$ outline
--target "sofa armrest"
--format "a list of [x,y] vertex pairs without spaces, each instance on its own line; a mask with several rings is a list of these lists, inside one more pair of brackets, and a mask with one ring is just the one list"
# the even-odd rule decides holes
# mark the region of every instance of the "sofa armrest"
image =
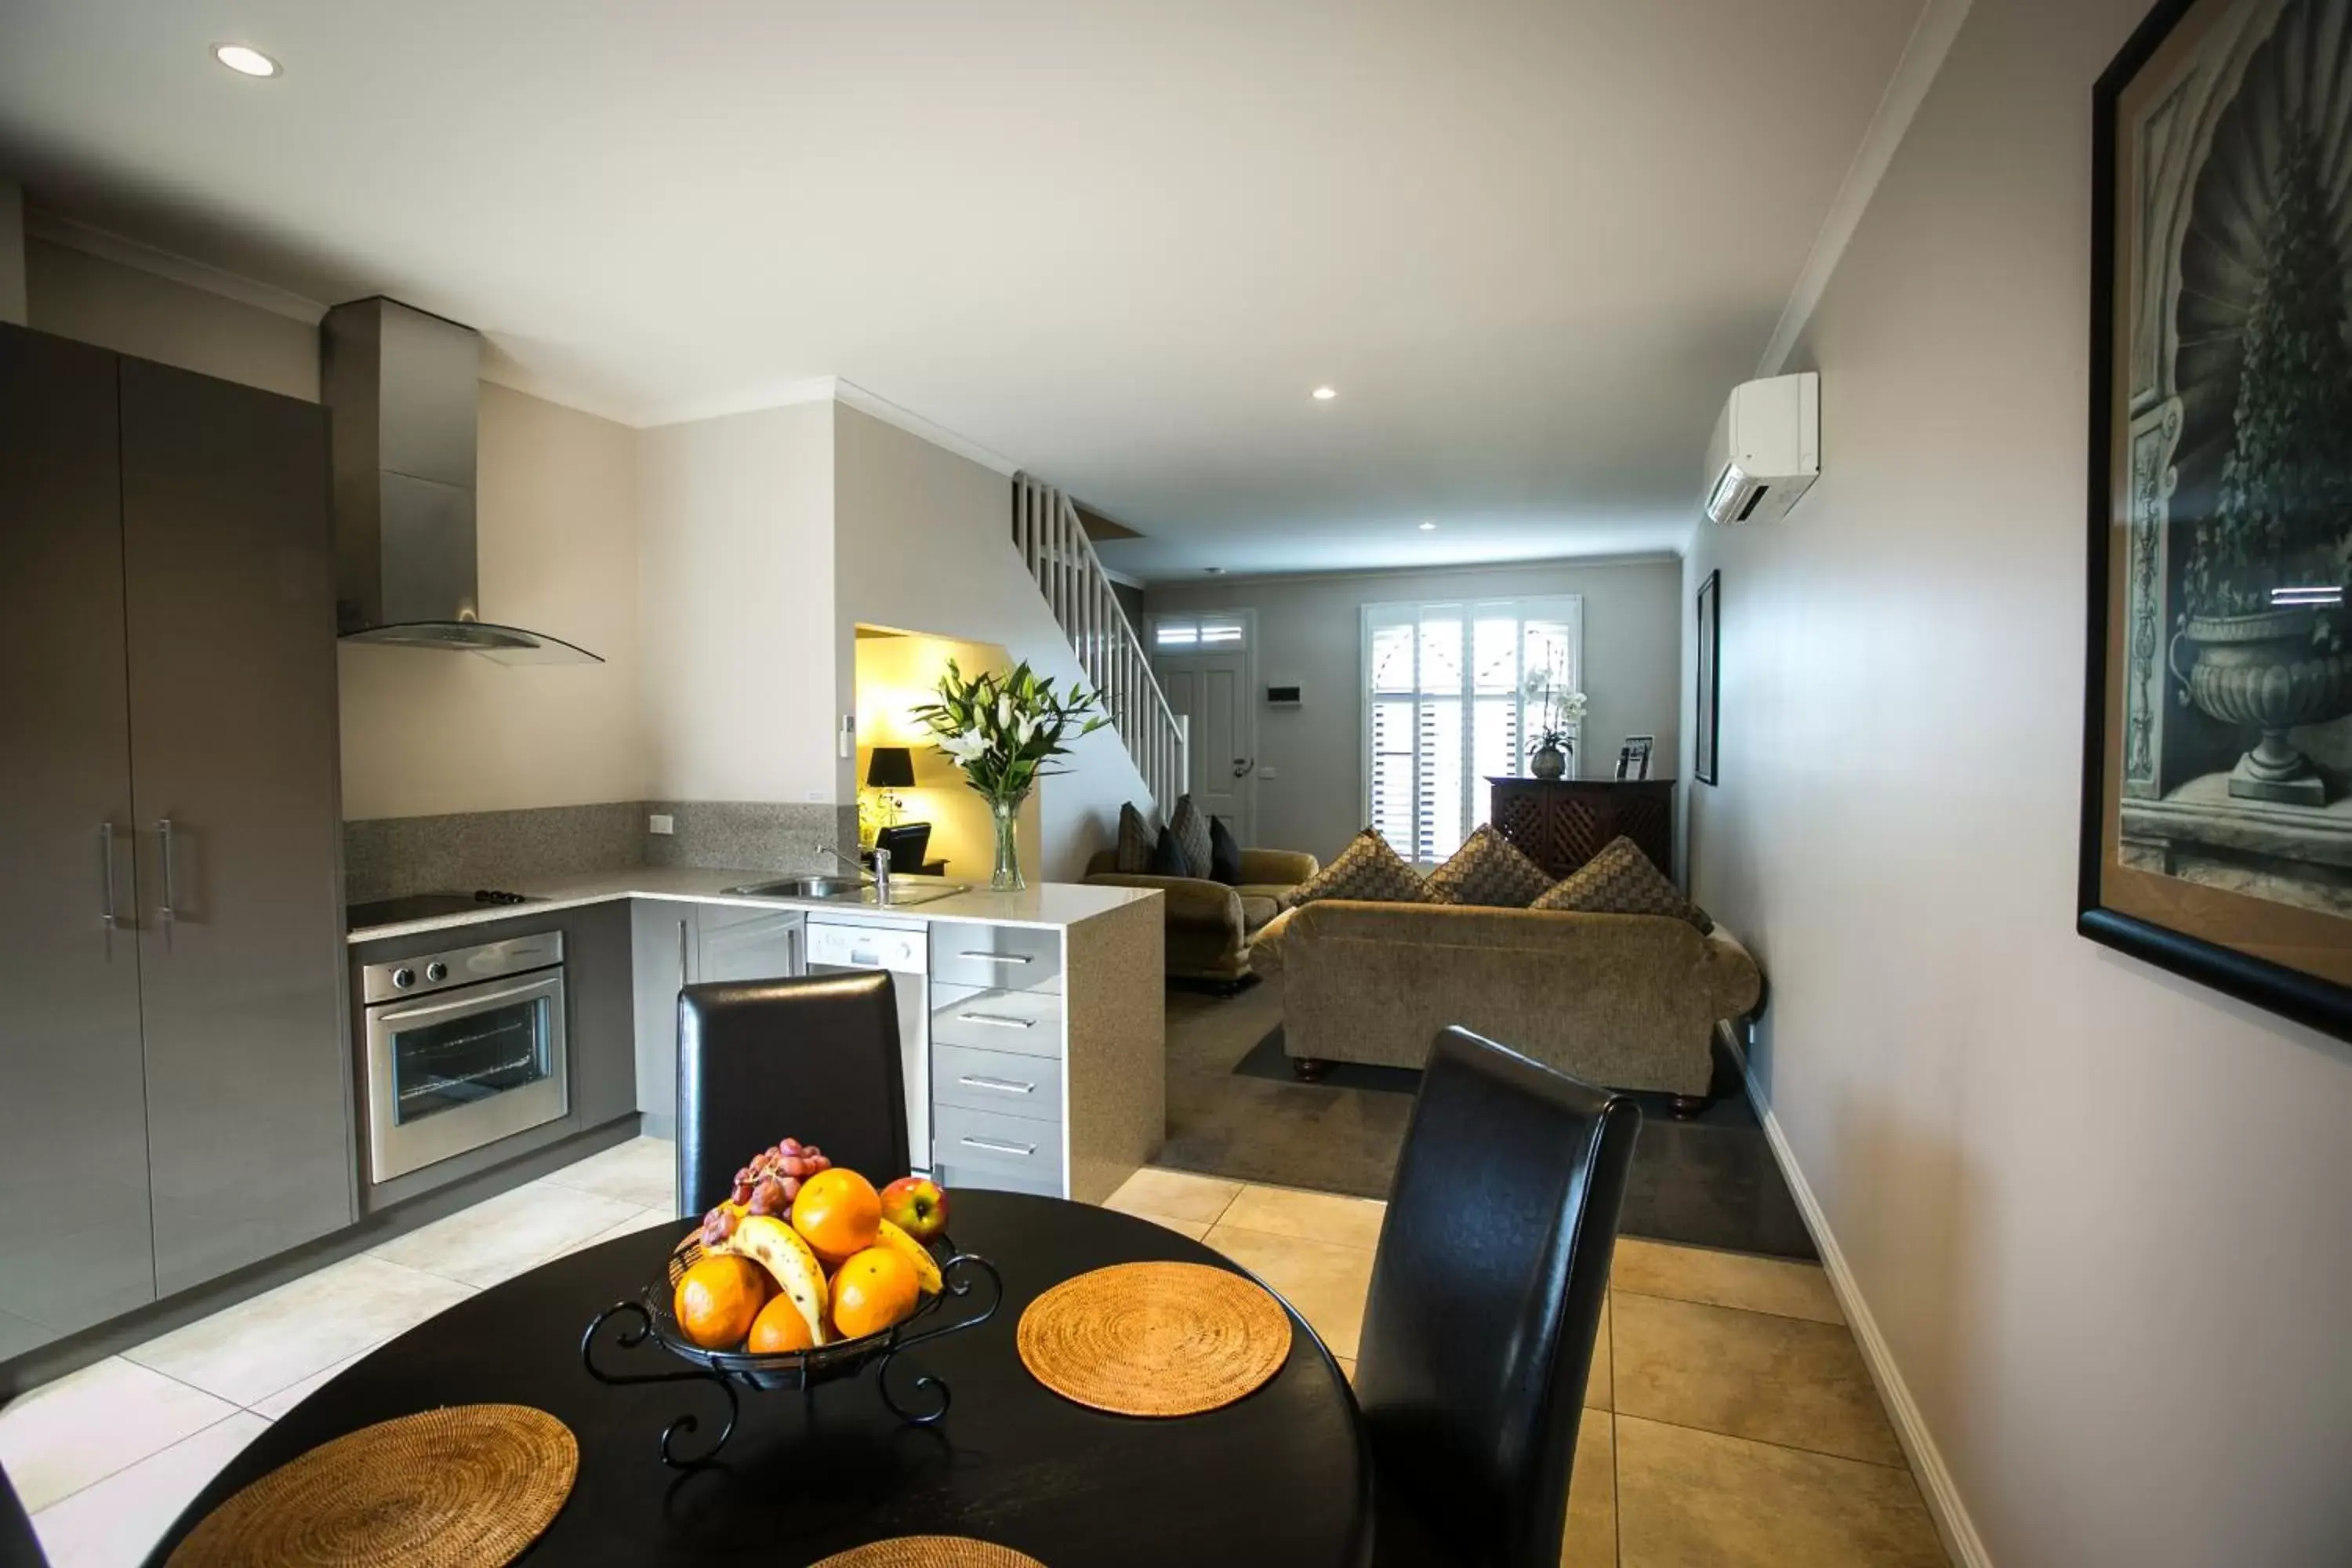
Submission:
[[1717,1003],[1718,1018],[1737,1018],[1754,1011],[1762,997],[1762,979],[1759,966],[1739,940],[1718,922],[1705,940],[1706,953],[1702,966]]
[[1171,924],[1214,927],[1228,932],[1237,948],[1244,932],[1240,894],[1232,887],[1210,879],[1142,874],[1108,872],[1089,875],[1085,880],[1091,885],[1159,889],[1165,895],[1165,918]]
[[1285,910],[1258,931],[1251,945],[1250,963],[1252,970],[1262,978],[1273,979],[1282,973],[1284,942],[1300,910],[1296,907]]
[[1294,887],[1313,878],[1321,868],[1318,858],[1308,853],[1279,849],[1244,848],[1240,852],[1240,883]]

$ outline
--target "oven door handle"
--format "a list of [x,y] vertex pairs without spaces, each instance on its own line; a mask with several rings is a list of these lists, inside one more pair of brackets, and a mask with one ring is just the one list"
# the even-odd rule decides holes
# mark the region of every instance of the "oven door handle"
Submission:
[[446,994],[423,1005],[404,1008],[373,1010],[373,1022],[387,1028],[412,1025],[452,1015],[477,1012],[488,1006],[561,992],[561,974],[535,977],[523,983],[488,992],[473,986],[454,994]]

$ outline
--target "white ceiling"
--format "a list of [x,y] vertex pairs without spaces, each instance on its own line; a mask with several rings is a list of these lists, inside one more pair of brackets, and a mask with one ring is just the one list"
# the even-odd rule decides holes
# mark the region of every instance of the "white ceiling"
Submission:
[[[519,384],[639,424],[755,405],[811,377],[840,375],[1060,484],[1149,535],[1105,552],[1145,577],[1676,549],[1690,530],[1706,436],[1728,385],[1752,373],[1919,16],[1918,0],[999,0],[820,5],[798,0],[8,0],[0,8],[0,156],[40,205],[320,300],[382,290],[482,328]],[[279,57],[283,78],[253,82],[212,63],[208,45],[234,38]]]

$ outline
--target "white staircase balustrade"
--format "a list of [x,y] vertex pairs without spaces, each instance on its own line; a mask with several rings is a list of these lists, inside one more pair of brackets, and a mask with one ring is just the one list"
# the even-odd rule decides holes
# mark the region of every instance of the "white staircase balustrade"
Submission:
[[1076,507],[1065,493],[1023,474],[1014,479],[1013,542],[1072,646],[1089,685],[1101,690],[1106,710],[1164,819],[1188,786],[1188,721],[1173,712],[1151,668],[1145,645],[1117,599],[1110,579],[1081,524]]

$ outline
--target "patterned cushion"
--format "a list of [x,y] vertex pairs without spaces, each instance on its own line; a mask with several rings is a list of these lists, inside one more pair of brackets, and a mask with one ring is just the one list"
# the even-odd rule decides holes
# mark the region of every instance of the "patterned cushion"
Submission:
[[1320,900],[1343,900],[1423,904],[1432,900],[1423,877],[1402,859],[1373,828],[1368,826],[1355,837],[1339,857],[1297,889],[1293,900],[1295,905]]
[[1116,856],[1116,870],[1122,874],[1145,874],[1150,873],[1155,837],[1135,806],[1129,803],[1122,805],[1119,815]]
[[1173,831],[1184,858],[1187,875],[1199,879],[1210,879],[1213,869],[1211,828],[1207,816],[1195,808],[1190,795],[1180,797],[1169,824]]
[[1171,826],[1163,826],[1160,831],[1148,871],[1151,876],[1187,877],[1191,875],[1185,862],[1181,847]]
[[1446,862],[1429,876],[1426,886],[1430,900],[1436,903],[1524,909],[1552,887],[1552,879],[1490,825],[1481,825]]
[[1654,867],[1631,839],[1621,836],[1609,843],[1590,861],[1531,903],[1534,910],[1666,916],[1685,920],[1703,934],[1712,931],[1714,922],[1702,910],[1684,898],[1669,879]]

